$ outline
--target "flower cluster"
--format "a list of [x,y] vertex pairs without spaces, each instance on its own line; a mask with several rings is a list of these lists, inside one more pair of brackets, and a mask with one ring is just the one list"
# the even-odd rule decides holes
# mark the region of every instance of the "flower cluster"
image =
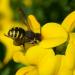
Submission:
[[[67,16],[61,24],[55,23],[53,22],[47,23],[41,27],[37,20],[36,19],[33,15],[29,15],[27,18],[28,23],[31,29],[34,33],[40,33],[41,35],[41,42],[40,40],[37,44],[33,45],[28,46],[30,45],[29,44],[25,45],[26,50],[27,49],[25,53],[23,50],[23,47],[19,46],[15,46],[12,39],[5,36],[5,34],[8,34],[9,29],[13,27],[20,27],[26,30],[28,30],[26,26],[25,27],[24,23],[20,22],[16,22],[12,20],[13,13],[12,12],[9,6],[10,6],[9,0],[1,0],[0,5],[0,14],[3,18],[3,20],[0,16],[1,20],[0,18],[0,42],[4,44],[6,47],[6,53],[5,57],[3,61],[3,64],[0,63],[0,68],[1,68],[6,64],[12,59],[14,60],[14,62],[23,64],[26,66],[24,66],[17,71],[16,74],[17,75],[75,75],[75,31],[74,33],[75,27],[75,11],[74,11]],[[64,51],[65,51],[65,53],[64,55],[59,54],[55,54],[55,52],[59,52],[57,51],[57,46],[58,48],[61,44],[62,49],[63,47],[63,43],[65,45],[64,43],[68,42],[67,43],[66,51],[63,48],[63,50]],[[32,3],[31,0],[24,0],[24,4],[29,7],[33,4]],[[59,47],[58,50],[59,48],[61,52],[62,51],[61,47],[60,49]],[[27,48],[26,47],[27,45]]]
[[[20,68],[16,73],[16,75],[75,75],[75,33],[73,32],[75,24],[75,11],[72,12],[72,13],[67,16],[64,20],[61,25],[57,23],[47,23],[41,27],[41,31],[40,33],[42,38],[40,42],[36,45],[27,49],[27,52],[23,53],[20,51],[19,51],[15,53],[14,52],[13,59],[14,61],[18,63],[21,63],[25,65],[25,67]],[[38,28],[40,28],[39,23],[38,23],[33,15],[31,15],[29,16],[30,22],[32,24],[30,24],[33,31],[37,32],[38,30],[38,33],[40,29]],[[55,54],[53,49],[58,46],[62,45],[64,43],[67,42],[68,44],[64,55],[59,54]]]

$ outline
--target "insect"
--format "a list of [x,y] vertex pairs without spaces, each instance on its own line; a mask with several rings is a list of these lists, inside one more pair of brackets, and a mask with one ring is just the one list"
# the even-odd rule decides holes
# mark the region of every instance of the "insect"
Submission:
[[[40,41],[41,40],[41,34],[40,33],[35,33],[30,29],[29,25],[28,25],[26,20],[24,21],[22,20],[25,23],[25,25],[27,25],[29,30],[26,31],[22,28],[20,27],[11,28],[8,32],[6,36],[12,39],[13,39],[13,43],[14,43],[14,45],[16,45],[16,46],[24,45],[25,43],[31,43],[31,44],[35,44],[36,43],[37,45],[38,41]],[[20,11],[23,13],[23,10]],[[26,21],[26,22],[25,21]]]

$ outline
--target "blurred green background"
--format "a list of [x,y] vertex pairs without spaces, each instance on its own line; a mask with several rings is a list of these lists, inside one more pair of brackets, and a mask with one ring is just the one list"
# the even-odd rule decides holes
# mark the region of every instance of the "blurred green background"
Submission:
[[[14,14],[13,19],[17,21],[21,20],[20,19],[19,16],[20,16],[17,10],[17,8],[22,7],[26,15],[26,16],[30,14],[31,14],[35,15],[37,19],[40,23],[42,25],[48,22],[56,22],[61,23],[66,16],[71,12],[75,10],[75,0],[23,0],[25,1],[21,0],[10,0],[11,9],[12,9]],[[16,70],[22,66],[24,66],[22,64],[18,64],[14,62],[13,61],[12,59],[10,62],[1,69],[0,70],[0,75],[15,75]],[[0,61],[2,62],[5,55],[5,47],[1,42],[0,44]]]

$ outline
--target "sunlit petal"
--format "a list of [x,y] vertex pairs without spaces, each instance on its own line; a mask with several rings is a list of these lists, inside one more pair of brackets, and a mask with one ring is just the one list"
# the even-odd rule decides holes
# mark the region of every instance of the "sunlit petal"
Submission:
[[69,34],[70,36],[70,41],[71,39],[74,44],[75,44],[75,33],[71,33]]
[[[63,70],[59,71],[59,74],[56,75],[73,75],[73,70],[67,70],[63,69],[65,70],[61,69]],[[65,67],[64,66],[64,68],[65,68]]]
[[42,36],[42,40],[40,44],[42,46],[46,48],[54,47],[59,45],[65,42],[66,41],[68,36],[67,33],[59,24],[55,23],[49,23],[45,24],[42,28],[41,32]]
[[51,49],[44,49],[38,46],[33,46],[35,47],[32,47],[28,49],[26,54],[25,55],[25,56],[31,64],[36,64],[37,65],[43,58],[46,54],[50,56],[54,56],[55,54],[53,50]]
[[0,33],[0,42],[1,42],[5,45],[6,49],[5,51],[6,53],[4,60],[5,65],[7,62],[8,64],[8,61],[12,59],[13,55],[13,52],[14,54],[17,50],[18,51],[23,49],[19,46],[17,46],[13,45],[13,40],[9,38],[2,34],[2,36]]
[[25,57],[23,52],[19,51],[17,53],[16,51],[13,55],[13,60],[18,63],[21,63],[25,65],[28,65],[29,63],[26,57]]
[[13,15],[10,5],[10,0],[0,0],[0,12],[2,15],[4,19],[11,19]]
[[70,32],[75,26],[75,11],[74,11],[71,13],[63,20],[62,25],[67,32]]
[[70,40],[66,50],[66,52],[62,59],[62,62],[59,70],[58,75],[73,75],[73,72],[75,64],[75,45],[72,40]]
[[50,48],[58,46],[64,43],[65,39],[66,38],[52,38],[50,39],[43,40],[38,44],[43,48]]
[[33,15],[29,15],[28,18],[28,22],[31,30],[36,33],[40,33],[40,24],[39,23]]
[[42,37],[45,39],[46,39],[50,38],[48,39],[53,38],[55,39],[56,38],[65,38],[66,41],[67,37],[67,32],[62,28],[60,24],[56,23],[48,23],[44,25],[41,30]]
[[73,70],[73,75],[75,75],[75,70]]
[[43,59],[41,63],[40,61],[39,68],[40,75],[56,75],[58,71],[60,66],[61,60],[62,55],[52,56],[46,55]]
[[38,73],[36,69],[32,66],[28,66],[30,67],[23,67],[16,72],[16,75],[38,75]]

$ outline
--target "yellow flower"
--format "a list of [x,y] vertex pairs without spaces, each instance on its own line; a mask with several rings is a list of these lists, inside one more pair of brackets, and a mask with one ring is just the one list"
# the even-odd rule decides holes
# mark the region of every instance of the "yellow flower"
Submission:
[[24,54],[20,52],[16,52],[13,57],[14,61],[18,63],[22,63],[22,64],[26,65],[26,66],[19,69],[16,73],[16,75],[25,75],[23,74],[32,75],[52,75],[58,71],[60,65],[61,57],[60,55],[55,56],[54,51],[53,53],[53,49],[47,49],[43,48],[38,45],[36,46],[34,46],[28,49],[26,53]]
[[[75,33],[72,38],[71,36],[71,40],[70,38],[69,43],[66,50],[65,54],[62,58],[60,67],[57,75],[73,75],[73,73],[75,66],[75,43],[74,45]],[[73,37],[74,37],[74,38],[73,39]]]
[[68,45],[64,56],[63,56],[61,65],[59,71],[57,75],[74,75],[75,73],[74,74],[75,64],[75,33],[71,31],[73,31],[75,27],[75,11],[74,11],[66,17],[62,23],[62,26],[66,31],[68,35],[68,39],[67,42],[68,40]]
[[[40,41],[40,43],[37,44],[36,46],[34,46],[28,49],[27,52],[23,54],[23,53],[19,52],[14,53],[13,58],[15,62],[21,63],[27,65],[27,67],[24,67],[17,71],[16,75],[24,75],[24,74],[27,74],[27,75],[44,75],[45,74],[45,75],[49,75],[49,74],[51,75],[57,72],[60,64],[58,62],[61,61],[61,58],[63,56],[57,55],[56,57],[54,52],[53,52],[53,49],[50,48],[53,47],[51,44],[53,44],[52,41],[51,44],[48,41],[49,41],[49,39],[50,39],[50,42],[52,40],[53,37],[53,40],[55,39],[54,37],[57,37],[57,40],[61,40],[61,42],[59,42],[57,44],[54,44],[54,47],[63,43],[66,41],[63,38],[67,39],[67,34],[66,31],[63,28],[61,28],[61,26],[58,24],[57,23],[48,23],[41,29],[43,30],[47,24],[47,26],[54,25],[56,27],[55,30],[57,33],[60,34],[60,33],[63,34],[63,35],[55,35],[55,32],[54,32],[54,35],[52,35],[52,38],[48,38],[51,37],[50,35],[48,35],[51,31],[47,31],[48,34],[47,34],[47,37],[45,37],[45,33],[43,34],[43,32],[41,32],[41,30],[40,30],[40,24],[35,20],[35,17],[31,15],[28,17],[28,22],[29,22],[29,24],[32,31],[36,33],[40,33],[42,37],[42,41]],[[45,47],[43,48],[43,46],[40,44],[41,42],[45,40],[47,40],[47,42],[48,42],[47,45],[45,45]],[[66,37],[64,37],[64,34]],[[59,37],[60,39],[58,39]],[[57,25],[59,25],[57,26]],[[57,28],[57,27],[59,27]],[[63,41],[62,41],[63,40]],[[50,45],[49,44],[50,44]]]
[[[73,11],[70,15],[69,14],[67,18],[66,16],[66,18],[62,23],[61,25],[60,25],[56,23],[48,23],[44,25],[41,29],[42,41],[40,41],[40,42],[37,46],[31,47],[31,48],[27,50],[26,54],[24,54],[24,55],[20,52],[15,53],[13,57],[14,61],[24,64],[28,65],[26,66],[28,67],[21,68],[16,74],[17,75],[21,75],[19,74],[23,75],[27,73],[30,73],[27,75],[55,75],[53,74],[58,75],[73,75],[74,71],[73,71],[75,67],[74,68],[75,64],[75,50],[74,52],[75,46],[74,48],[75,42],[75,33],[72,33],[73,28],[74,30],[75,15],[75,11]],[[65,55],[64,56],[60,55],[57,56],[56,54],[56,57],[52,49],[51,48],[58,46],[63,43],[65,42],[68,41],[68,44]],[[30,70],[29,69],[32,69],[32,71]],[[31,68],[34,67],[34,69]],[[25,68],[29,68],[27,69]]]
[[[73,31],[75,27],[75,11],[74,11],[66,17],[62,23],[60,27],[63,29],[64,29],[65,32],[63,33],[65,34],[61,33],[61,28],[59,31],[55,31],[55,29],[56,27],[59,28],[56,26],[55,28],[52,24],[52,26],[50,25],[51,26],[47,25],[42,28],[43,39],[44,38],[45,39],[46,37],[46,41],[42,40],[44,42],[40,42],[40,46],[44,48],[56,47],[54,46],[56,45],[57,47],[60,42],[62,45],[61,41],[65,42],[63,41],[68,42],[68,44],[64,57],[62,58],[62,62],[61,69],[60,67],[61,72],[59,71],[60,72],[59,75],[69,75],[70,73],[69,74],[70,70],[72,74],[73,72],[72,71],[74,70],[75,66],[75,46],[74,48],[75,42],[75,33]],[[51,38],[53,39],[49,41],[53,41],[51,42],[48,41],[48,42],[47,43],[47,38],[50,38],[48,40]],[[61,36],[61,39],[57,37],[57,36]],[[62,66],[63,64],[63,69],[62,71]],[[50,37],[48,36],[50,33]],[[44,36],[45,35],[47,36]],[[66,71],[68,72],[65,72]]]
[[[21,75],[19,74],[23,75],[27,73],[29,75],[50,75],[55,74],[58,70],[60,65],[61,59],[62,56],[60,55],[56,55],[55,57],[55,52],[54,54],[53,49],[50,48],[55,47],[65,42],[65,39],[67,39],[67,34],[66,32],[59,24],[55,23],[48,23],[42,27],[41,31],[40,28],[40,24],[36,21],[34,16],[30,15],[28,18],[28,21],[31,28],[33,32],[38,33],[40,33],[42,37],[42,41],[40,41],[40,43],[37,43],[39,44],[28,49],[26,53],[24,54],[20,52],[18,52],[14,53],[13,58],[15,62],[21,63],[27,65],[27,67],[24,67],[22,68],[18,71],[17,71],[16,75]],[[52,27],[56,29],[54,29],[55,31],[53,33],[55,34],[51,34],[52,30],[51,28],[53,28]],[[46,41],[45,46],[44,44],[40,44],[44,41]],[[28,69],[32,69],[32,71],[31,71]],[[45,30],[46,30],[47,33],[45,33]],[[31,68],[34,67],[34,69]],[[44,28],[48,28],[46,29]],[[65,38],[64,36],[65,34]],[[55,33],[56,32],[56,35]],[[53,40],[55,41],[52,41]]]
[[[48,22],[48,24],[43,26],[42,29],[42,34],[43,38],[42,43],[41,41],[39,45],[44,48],[48,48],[58,46],[58,44],[61,44],[67,41],[68,43],[68,44],[65,54],[62,58],[61,64],[59,69],[59,73],[58,71],[57,75],[73,75],[73,72],[75,68],[75,46],[74,48],[75,44],[75,33],[71,31],[73,31],[75,27],[75,11],[74,11],[66,17],[62,23],[61,26],[56,26],[52,25],[52,27]],[[62,33],[63,31],[60,30],[63,29],[64,31],[64,34]],[[61,37],[62,38],[59,37],[60,35]],[[57,30],[59,31],[54,31]],[[45,40],[43,39],[47,39]],[[50,39],[50,43],[49,41]],[[59,27],[61,28],[58,28]],[[56,28],[58,29],[55,29]],[[48,42],[47,40],[48,39]]]

